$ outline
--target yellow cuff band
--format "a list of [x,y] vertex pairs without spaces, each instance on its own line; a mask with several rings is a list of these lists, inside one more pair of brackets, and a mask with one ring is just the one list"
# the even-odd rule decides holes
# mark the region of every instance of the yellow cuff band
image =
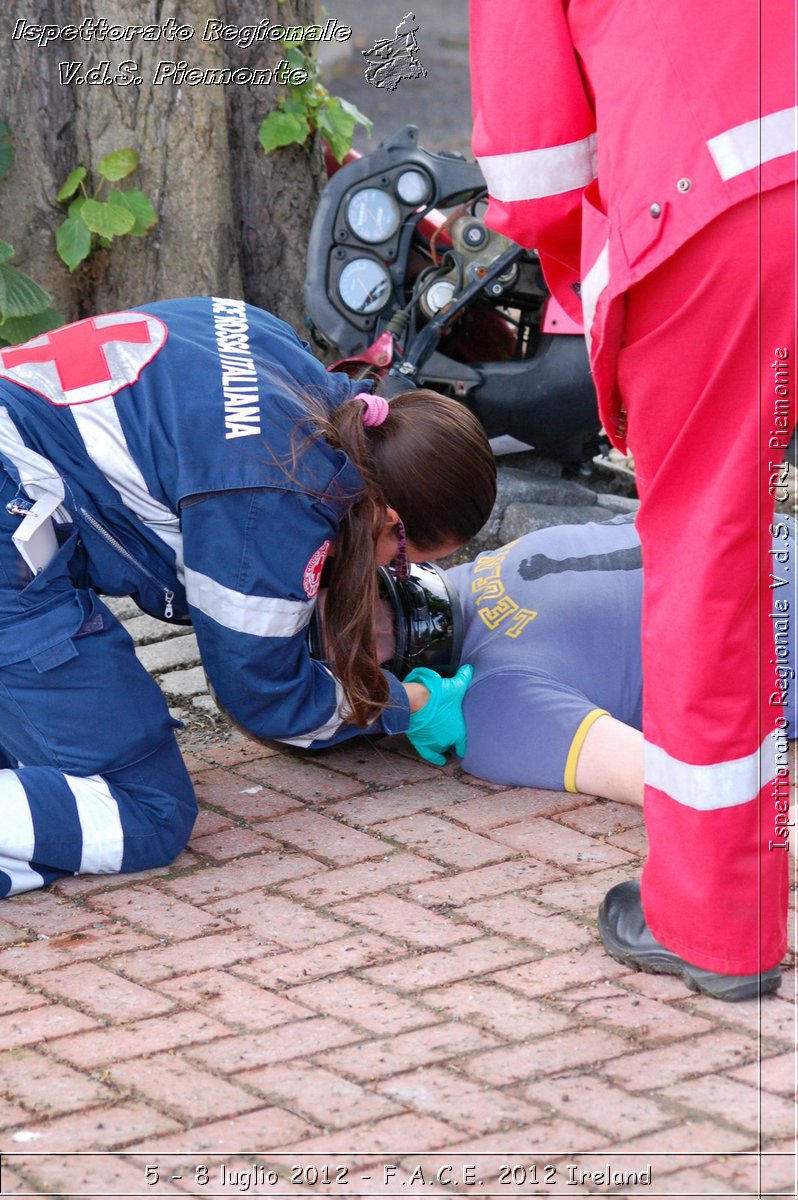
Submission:
[[577,792],[576,781],[576,772],[578,760],[586,737],[589,730],[598,718],[609,714],[607,710],[595,709],[586,715],[580,724],[573,738],[566,761],[564,775],[564,789],[569,792]]

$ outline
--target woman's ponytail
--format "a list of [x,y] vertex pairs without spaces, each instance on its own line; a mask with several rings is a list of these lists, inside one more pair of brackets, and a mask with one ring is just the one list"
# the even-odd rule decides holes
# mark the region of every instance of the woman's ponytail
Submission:
[[389,685],[377,661],[374,624],[378,593],[378,578],[375,561],[375,541],[385,523],[388,506],[398,513],[415,548],[434,552],[443,545],[461,545],[473,538],[490,515],[497,494],[495,461],[484,431],[474,415],[458,402],[428,390],[414,390],[394,398],[380,423],[364,424],[370,408],[355,396],[334,409],[312,415],[317,432],[333,447],[346,453],[361,476],[365,491],[342,520],[330,564],[325,614],[325,646],[330,665],[342,686],[351,721],[363,727],[374,721],[389,702]]

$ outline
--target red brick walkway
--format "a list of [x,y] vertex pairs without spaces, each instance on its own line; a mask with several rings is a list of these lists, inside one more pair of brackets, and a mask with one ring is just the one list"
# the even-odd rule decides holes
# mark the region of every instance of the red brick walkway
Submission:
[[[630,973],[605,956],[597,941],[594,910],[609,885],[638,874],[644,839],[640,812],[620,804],[527,789],[497,788],[420,762],[401,741],[344,748],[302,760],[234,739],[189,756],[203,810],[189,848],[173,867],[133,877],[80,877],[0,905],[0,1084],[4,1195],[550,1195],[794,1195],[795,973],[788,968],[779,997],[728,1006],[689,994],[680,981]],[[614,1172],[646,1171],[652,1174],[623,1188]]]

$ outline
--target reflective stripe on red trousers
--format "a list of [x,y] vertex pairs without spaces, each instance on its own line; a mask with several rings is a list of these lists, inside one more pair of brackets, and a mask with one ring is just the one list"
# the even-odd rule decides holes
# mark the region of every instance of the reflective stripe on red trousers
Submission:
[[723,973],[753,973],[777,964],[785,953],[789,838],[794,835],[784,811],[789,792],[786,743],[781,730],[781,686],[796,686],[795,681],[779,680],[771,613],[780,611],[786,635],[794,640],[798,626],[795,593],[778,585],[778,563],[770,553],[774,499],[783,494],[783,459],[796,409],[796,199],[794,187],[783,187],[744,202],[720,216],[628,294],[624,343],[618,371],[642,502],[638,520],[644,559],[643,655],[646,756],[645,816],[650,848],[643,875],[643,905],[653,936],[691,963]]

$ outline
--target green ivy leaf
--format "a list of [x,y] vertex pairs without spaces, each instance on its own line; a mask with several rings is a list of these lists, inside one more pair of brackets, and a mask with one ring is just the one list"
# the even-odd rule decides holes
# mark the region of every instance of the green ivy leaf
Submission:
[[309,76],[308,83],[313,73],[313,63],[310,57],[299,48],[295,43],[283,42],[281,46],[283,50],[283,55],[290,70],[299,69],[307,71]]
[[71,172],[58,192],[55,199],[59,202],[64,202],[75,194],[87,174],[87,169],[80,165]]
[[290,87],[288,96],[282,100],[281,107],[281,112],[299,116],[304,118],[307,111],[307,106],[303,94],[303,89],[296,87]]
[[84,196],[79,196],[71,202],[67,210],[68,217],[78,218],[87,198]]
[[123,207],[133,215],[135,223],[128,232],[133,236],[145,236],[147,232],[158,220],[157,214],[151,202],[141,190],[131,189],[124,191],[114,191],[110,193],[108,203]]
[[297,114],[285,112],[281,110],[275,110],[266,117],[261,124],[257,135],[266,154],[270,153],[276,148],[293,144],[303,144],[309,135],[310,127],[307,120]]
[[0,264],[0,313],[4,319],[8,317],[26,317],[41,312],[50,305],[52,297],[31,278],[15,268],[5,264]]
[[0,179],[5,177],[10,169],[13,158],[13,141],[10,127],[8,123],[4,120],[0,122]]
[[135,215],[125,207],[107,202],[102,202],[92,199],[87,199],[80,212],[79,220],[83,222],[88,230],[105,238],[109,238],[130,232],[135,224]]
[[336,100],[329,103],[319,108],[316,118],[319,129],[326,139],[335,158],[340,163],[352,145],[352,137],[357,119]]
[[127,148],[115,151],[104,157],[98,165],[98,173],[109,182],[114,182],[126,177],[136,169],[138,162],[138,156],[134,150]]
[[0,262],[4,262],[12,257],[15,252],[11,245],[4,241],[0,240]]
[[10,318],[4,322],[0,322],[0,344],[17,345],[58,327],[65,323],[65,316],[49,307],[42,312],[27,317],[15,318]]
[[56,232],[56,243],[59,256],[72,272],[89,255],[91,248],[91,234],[82,220],[76,217],[69,217],[62,224]]
[[336,97],[337,101],[346,112],[350,114],[354,119],[356,124],[361,124],[364,128],[367,136],[370,138],[373,130],[373,122],[353,104],[341,97]]

